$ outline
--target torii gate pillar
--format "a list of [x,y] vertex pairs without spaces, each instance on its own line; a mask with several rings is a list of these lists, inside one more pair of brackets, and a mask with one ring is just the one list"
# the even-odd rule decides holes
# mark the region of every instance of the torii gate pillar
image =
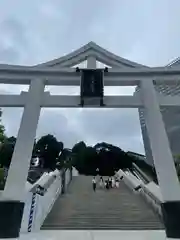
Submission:
[[154,86],[152,79],[151,81],[141,81],[142,98],[144,106],[145,119],[149,137],[155,166],[159,184],[164,202],[161,205],[164,223],[167,237],[180,238],[179,218],[180,220],[180,184],[177,175],[174,162],[169,144],[167,135],[161,113]]

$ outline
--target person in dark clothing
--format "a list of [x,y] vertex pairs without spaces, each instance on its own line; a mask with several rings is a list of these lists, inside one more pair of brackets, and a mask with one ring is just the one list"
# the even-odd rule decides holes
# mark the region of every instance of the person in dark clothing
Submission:
[[109,184],[109,188],[112,188],[112,180],[110,176],[108,180]]
[[105,182],[106,189],[109,189],[109,181],[107,179]]

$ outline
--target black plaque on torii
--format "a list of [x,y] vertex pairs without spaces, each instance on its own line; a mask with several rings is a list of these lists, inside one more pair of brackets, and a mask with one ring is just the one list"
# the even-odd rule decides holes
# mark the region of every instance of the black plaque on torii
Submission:
[[97,100],[99,105],[102,106],[104,106],[103,102],[104,88],[103,77],[104,73],[102,69],[82,69],[81,72],[81,102],[80,104],[82,107],[87,103],[85,102],[92,99],[96,99]]

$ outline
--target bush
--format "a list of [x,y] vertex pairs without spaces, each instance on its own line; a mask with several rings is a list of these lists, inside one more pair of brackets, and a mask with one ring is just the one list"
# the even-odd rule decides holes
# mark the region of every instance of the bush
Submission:
[[3,190],[4,188],[5,181],[4,178],[4,172],[3,168],[0,168],[0,190]]

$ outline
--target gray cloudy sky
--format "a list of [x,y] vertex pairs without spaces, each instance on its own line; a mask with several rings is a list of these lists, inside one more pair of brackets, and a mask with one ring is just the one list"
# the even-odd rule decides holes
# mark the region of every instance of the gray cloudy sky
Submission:
[[[30,0],[0,0],[0,62],[14,64],[31,65],[47,61],[61,56],[70,52],[91,41],[93,41],[105,48],[127,59],[151,66],[157,66],[164,65],[180,55],[180,27],[179,29],[180,16],[179,12],[180,6],[180,0],[113,0],[109,1],[103,0]],[[84,110],[76,109],[61,110],[47,109],[41,111],[41,115],[37,132],[38,137],[43,134],[50,133],[56,135],[58,139],[64,141],[66,146],[70,147],[76,142],[82,139],[90,144],[94,144],[98,141],[105,141],[110,142],[128,150],[143,152],[143,148],[137,110],[133,109]],[[4,109],[2,119],[8,135],[16,135],[18,130],[22,113],[22,109]],[[28,88],[25,87],[1,85],[0,88],[3,93],[10,92],[18,93],[21,90]],[[133,90],[128,88],[107,90],[108,93],[132,94]],[[66,89],[66,93],[75,93],[75,89]],[[59,89],[51,88],[51,92],[58,93]]]

